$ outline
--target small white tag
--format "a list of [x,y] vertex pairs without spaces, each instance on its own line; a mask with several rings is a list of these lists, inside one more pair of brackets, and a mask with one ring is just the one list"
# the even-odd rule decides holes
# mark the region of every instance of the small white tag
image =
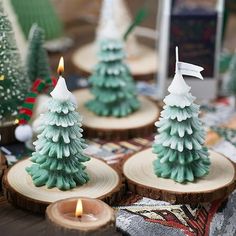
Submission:
[[16,156],[12,155],[5,155],[5,156],[7,160],[8,165],[11,165],[17,162],[18,160],[17,161]]
[[196,77],[202,80],[203,80],[203,78],[200,72],[204,70],[204,68],[199,66],[188,63],[182,62],[177,62],[177,68],[178,70],[182,75],[186,75]]

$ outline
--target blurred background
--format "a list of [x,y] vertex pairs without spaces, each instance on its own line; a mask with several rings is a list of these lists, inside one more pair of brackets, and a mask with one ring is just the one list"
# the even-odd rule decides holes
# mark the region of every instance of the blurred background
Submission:
[[[193,93],[204,99],[213,99],[220,95],[225,95],[225,85],[230,61],[235,50],[236,1],[232,0],[221,1],[217,0],[171,0],[166,1],[160,0],[117,0],[112,3],[113,16],[120,31],[123,35],[130,25],[136,21],[136,24],[126,41],[127,60],[134,78],[145,83],[138,83],[142,90],[147,91],[149,95],[151,90],[154,97],[159,99],[164,97],[168,81],[173,76],[175,59],[174,46],[179,46],[181,60],[202,66],[206,69],[202,72],[206,81],[199,86],[199,81],[188,79],[193,88]],[[17,26],[15,32],[23,60],[27,53],[27,40],[31,26],[36,23],[45,30],[45,46],[49,54],[50,67],[55,75],[59,57],[63,54],[66,64],[66,73],[69,77],[68,81],[72,79],[71,83],[75,83],[76,78],[90,75],[97,60],[95,43],[98,39],[99,31],[103,26],[103,17],[106,13],[106,1],[98,0],[87,1],[83,0],[44,0],[40,1],[20,0],[3,0],[8,13]],[[213,91],[209,96],[208,90]],[[153,89],[147,85],[153,85]]]

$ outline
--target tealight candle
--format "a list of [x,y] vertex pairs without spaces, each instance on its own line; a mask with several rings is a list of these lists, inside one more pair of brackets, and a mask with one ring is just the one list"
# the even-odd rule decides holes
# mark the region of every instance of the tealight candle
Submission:
[[96,221],[97,219],[94,214],[85,214],[83,211],[83,207],[82,200],[80,199],[78,199],[76,206],[76,208],[74,212],[71,212],[64,214],[65,218],[76,221],[85,222],[87,222]]
[[70,198],[68,199],[64,199],[53,203],[47,207],[46,214],[48,224],[47,225],[47,235],[55,235],[60,236],[64,235],[68,236],[79,235],[102,235],[118,235],[118,232],[116,232],[115,221],[115,215],[114,210],[105,203],[100,200],[88,198]]

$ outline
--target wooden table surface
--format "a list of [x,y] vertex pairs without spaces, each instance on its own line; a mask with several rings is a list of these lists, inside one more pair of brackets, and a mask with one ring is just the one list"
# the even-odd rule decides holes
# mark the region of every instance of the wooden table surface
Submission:
[[35,215],[20,209],[17,209],[8,203],[3,196],[2,191],[0,194],[0,235],[3,236],[20,236],[18,235],[25,236],[38,236],[45,235],[46,223],[44,217],[44,216]]

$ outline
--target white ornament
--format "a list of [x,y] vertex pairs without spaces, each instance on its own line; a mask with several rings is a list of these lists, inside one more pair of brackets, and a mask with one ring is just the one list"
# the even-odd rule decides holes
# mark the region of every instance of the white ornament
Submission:
[[32,137],[32,130],[31,126],[27,124],[28,125],[22,125],[18,126],[15,130],[15,136],[17,140],[21,142],[25,142],[31,139]]

